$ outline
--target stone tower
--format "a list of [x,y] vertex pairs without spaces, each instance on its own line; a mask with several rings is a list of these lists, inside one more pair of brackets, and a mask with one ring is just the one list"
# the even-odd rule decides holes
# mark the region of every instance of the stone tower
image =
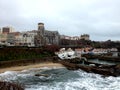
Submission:
[[44,35],[45,30],[44,25],[44,23],[38,23],[38,27],[37,36],[35,38],[35,42],[36,46],[43,46],[45,42]]
[[39,35],[44,36],[44,30],[45,32],[44,23],[38,23],[38,34],[41,34]]
[[35,39],[34,42],[35,40],[35,45],[38,46],[50,45],[54,44],[58,45],[59,43],[59,33],[56,31],[51,31],[45,30],[44,23],[38,23],[38,29],[36,37],[35,35]]

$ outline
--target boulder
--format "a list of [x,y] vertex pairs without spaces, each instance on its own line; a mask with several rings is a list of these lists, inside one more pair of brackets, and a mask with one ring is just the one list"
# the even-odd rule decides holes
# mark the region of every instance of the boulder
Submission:
[[8,82],[3,81],[5,82],[1,81],[0,81],[0,90],[24,90],[24,89],[21,85]]
[[[114,77],[119,76],[120,76],[120,64],[116,65],[111,65],[99,64],[88,62],[87,61],[87,65],[83,64],[79,64],[75,63],[75,62],[73,59],[74,62],[68,61],[61,61],[60,63],[64,65],[67,69],[72,70],[82,69],[83,70],[87,72],[99,74],[106,76],[116,76]],[[77,60],[76,62],[78,62]],[[92,64],[94,65],[91,65]]]
[[49,75],[45,74],[35,74],[35,76],[40,76],[49,77]]

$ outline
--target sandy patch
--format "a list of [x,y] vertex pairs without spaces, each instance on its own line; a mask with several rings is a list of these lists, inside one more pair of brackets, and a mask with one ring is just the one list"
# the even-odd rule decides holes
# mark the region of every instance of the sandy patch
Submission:
[[49,62],[45,62],[45,63],[31,64],[32,65],[22,66],[17,66],[6,68],[4,68],[0,69],[0,73],[2,73],[6,71],[20,71],[32,68],[36,68],[49,67],[49,68],[56,67],[64,67],[62,64]]

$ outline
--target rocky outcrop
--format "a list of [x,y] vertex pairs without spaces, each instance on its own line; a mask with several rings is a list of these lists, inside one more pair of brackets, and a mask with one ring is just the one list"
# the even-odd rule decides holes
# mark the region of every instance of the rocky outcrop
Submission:
[[80,64],[73,63],[69,61],[64,61],[66,60],[59,62],[64,65],[67,69],[72,70],[82,69],[83,70],[90,73],[100,74],[106,76],[116,76],[114,77],[119,76],[120,76],[120,64],[118,65],[108,65],[100,64],[89,62],[86,61],[85,64],[82,64],[78,63]]
[[35,74],[35,76],[40,76],[49,77],[49,75],[45,74]]
[[6,82],[0,81],[0,90],[24,90],[24,89],[21,85],[15,84],[8,82]]

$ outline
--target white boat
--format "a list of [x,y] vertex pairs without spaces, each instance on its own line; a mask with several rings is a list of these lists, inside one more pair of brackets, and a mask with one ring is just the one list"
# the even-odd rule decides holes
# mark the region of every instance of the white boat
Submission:
[[68,50],[65,50],[65,48],[61,48],[63,49],[60,49],[60,51],[55,53],[57,55],[58,55],[59,58],[63,60],[66,59],[71,59],[76,58],[75,54],[75,50],[74,52],[70,47]]

